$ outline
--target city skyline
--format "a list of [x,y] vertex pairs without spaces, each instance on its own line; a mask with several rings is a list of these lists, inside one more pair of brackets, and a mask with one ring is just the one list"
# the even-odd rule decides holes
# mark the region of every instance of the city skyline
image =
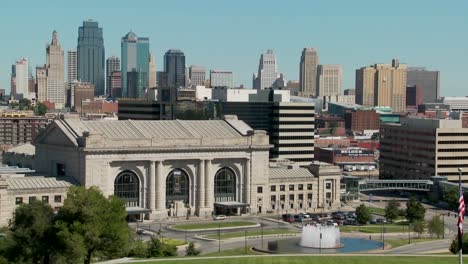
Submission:
[[[72,8],[67,3],[33,3],[26,8],[14,3],[2,4],[6,11],[0,22],[11,21],[20,9],[26,19],[5,29],[5,34],[11,37],[0,52],[0,87],[9,91],[10,67],[18,58],[27,57],[32,67],[45,64],[44,46],[49,40],[51,31],[57,30],[64,51],[76,48],[78,27],[89,18],[98,21],[104,32],[104,44],[108,55],[120,55],[120,37],[131,29],[138,35],[148,36],[152,41],[151,49],[159,62],[163,61],[164,51],[173,48],[181,48],[187,57],[187,65],[201,65],[209,69],[218,68],[231,70],[235,73],[234,86],[242,84],[251,89],[251,73],[256,71],[260,54],[268,49],[273,49],[280,65],[280,71],[284,73],[287,80],[298,80],[300,55],[303,47],[313,47],[317,49],[323,64],[343,64],[343,89],[354,88],[354,71],[362,66],[386,62],[393,58],[398,58],[409,66],[420,66],[441,71],[441,96],[463,95],[468,79],[467,53],[468,39],[463,32],[468,20],[462,12],[467,3],[460,1],[459,5],[447,6],[436,1],[421,6],[422,1],[415,1],[410,4],[400,1],[394,1],[391,6],[385,9],[370,1],[362,1],[353,4],[343,1],[339,9],[328,3],[311,3],[299,0],[292,4],[267,6],[256,3],[251,5],[246,2],[224,3],[214,7],[207,0],[197,4],[186,1],[162,2],[143,2],[149,7],[136,9],[126,4],[108,6],[109,2],[104,1],[91,10],[76,6],[76,12],[66,12]],[[186,6],[187,13],[168,27],[163,22],[169,18],[170,10],[182,4]],[[63,22],[56,17],[46,17],[32,21],[37,8],[50,8],[58,12],[58,16]],[[210,6],[220,12],[210,12],[194,20],[195,11]],[[126,14],[128,7],[138,11],[140,15],[128,20],[118,19]],[[279,10],[287,11],[284,16],[292,18],[271,20]],[[316,8],[321,10],[311,17],[309,11]],[[370,21],[379,21],[375,23],[368,23],[365,28],[359,25]],[[162,71],[162,63],[157,63],[157,70]],[[107,9],[112,11],[112,16],[104,14]],[[216,32],[206,39],[206,32]],[[261,31],[255,29],[254,25],[263,26]],[[82,6],[86,6],[92,2],[84,1]],[[202,44],[195,43],[204,36]],[[311,28],[314,22],[321,26]],[[269,12],[259,12],[263,7]],[[219,43],[217,39],[229,39]],[[384,27],[384,32],[375,30]]]

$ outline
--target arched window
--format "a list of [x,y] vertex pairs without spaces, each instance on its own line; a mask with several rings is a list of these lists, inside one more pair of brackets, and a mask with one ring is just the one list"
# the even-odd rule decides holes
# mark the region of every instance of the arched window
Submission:
[[170,208],[171,204],[181,201],[187,205],[189,202],[189,177],[185,171],[178,169],[174,169],[176,170],[171,171],[168,176],[166,180],[166,204],[167,208]]
[[227,168],[222,168],[216,173],[215,178],[215,202],[221,202],[236,201],[236,175],[231,169]]
[[139,181],[138,177],[134,172],[130,171],[122,171],[116,178],[114,184],[114,195],[121,198],[125,203],[127,207],[139,207]]

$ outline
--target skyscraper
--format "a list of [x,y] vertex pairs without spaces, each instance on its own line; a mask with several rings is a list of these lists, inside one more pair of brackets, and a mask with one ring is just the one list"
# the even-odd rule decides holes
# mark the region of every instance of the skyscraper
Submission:
[[98,26],[98,22],[90,20],[83,22],[83,26],[79,27],[79,31],[77,51],[78,73],[78,79],[83,82],[89,82],[95,85],[95,95],[104,95],[105,91],[105,70],[104,72],[105,64],[105,53],[103,35],[103,30]]
[[64,52],[60,45],[56,31],[53,31],[51,43],[47,47],[46,51],[47,61],[46,68],[47,66],[47,101],[54,102],[56,108],[64,108],[66,101],[66,95],[64,75]]
[[72,82],[78,79],[77,72],[77,51],[75,50],[68,50],[67,53],[67,77],[68,89],[70,89]]
[[323,96],[342,95],[342,65],[319,65],[317,71],[318,80],[317,93],[318,96]]
[[418,86],[421,90],[423,99],[422,102],[425,103],[436,102],[440,97],[440,71],[433,71],[427,70],[423,67],[409,67],[407,73],[407,86]]
[[[12,86],[12,94],[15,98],[19,98],[21,97],[29,99],[31,99],[29,93],[29,63],[27,58],[23,58],[19,60],[12,67],[12,82],[11,80]],[[14,83],[14,88],[13,86]]]
[[400,64],[398,60],[394,58],[391,65],[387,64],[374,64],[373,66],[365,67],[356,70],[356,103],[366,106],[391,106],[394,112],[406,112],[406,102],[407,68],[405,64]]
[[[140,94],[141,90],[147,89],[149,86],[149,66],[150,60],[149,43],[149,39],[145,37],[139,37],[133,32],[131,31],[121,38],[122,65],[121,69],[122,83],[122,92],[124,97],[134,97],[134,95]],[[129,91],[128,78],[130,72],[132,76],[132,82],[138,75],[138,82],[131,85],[132,89],[136,89],[139,91]]]
[[47,68],[45,64],[44,66],[40,66],[36,67],[36,82],[37,98],[38,102],[42,102],[47,101]]
[[313,48],[304,48],[302,52],[300,64],[300,87],[302,96],[309,97],[317,97],[317,70],[319,62],[319,58],[317,53],[317,49]]
[[154,54],[150,52],[149,69],[149,88],[153,88],[156,87],[157,82],[156,77],[157,79],[156,70],[156,60]]
[[106,90],[106,94],[111,95],[111,77],[112,73],[116,71],[120,71],[120,63],[121,63],[119,58],[115,56],[110,56],[112,57],[107,58],[106,63],[106,76],[107,80],[106,85],[107,89]]
[[165,53],[164,60],[164,69],[166,73],[167,77],[167,86],[179,88],[180,87],[185,87],[186,84],[185,81],[186,76],[185,75],[186,70],[185,61],[185,56],[183,52],[179,49],[170,49]]
[[226,87],[231,88],[234,86],[233,83],[233,73],[230,71],[210,70],[210,83],[211,87]]
[[191,65],[189,68],[189,77],[191,81],[191,85],[197,86],[201,86],[205,84],[206,73],[206,69],[202,66]]
[[273,50],[267,50],[267,52],[262,54],[259,61],[258,73],[253,75],[253,89],[264,89],[271,88],[279,77],[278,68],[275,55]]
[[109,90],[109,95],[114,99],[122,97],[121,80],[121,71],[113,71],[110,75],[108,86]]

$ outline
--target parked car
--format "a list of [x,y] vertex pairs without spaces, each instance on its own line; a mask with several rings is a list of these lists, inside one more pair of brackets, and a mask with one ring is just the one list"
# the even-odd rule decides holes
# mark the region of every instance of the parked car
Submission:
[[213,217],[213,220],[225,220],[226,218],[226,216],[224,215],[217,215]]
[[376,223],[379,224],[386,224],[387,222],[387,220],[383,218],[378,218],[377,220],[376,218]]
[[356,225],[357,222],[356,219],[352,218],[349,218],[345,220],[344,224],[347,225]]
[[294,218],[293,215],[289,214],[283,214],[282,217],[283,221],[290,223],[294,222]]

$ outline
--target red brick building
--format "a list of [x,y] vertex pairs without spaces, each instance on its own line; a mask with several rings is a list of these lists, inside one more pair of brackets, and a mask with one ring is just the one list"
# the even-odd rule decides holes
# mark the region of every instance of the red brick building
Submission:
[[351,164],[369,164],[374,163],[374,151],[370,149],[361,148],[357,147],[350,147],[346,148],[315,148],[315,159],[323,162],[340,165]]
[[355,132],[361,132],[364,130],[380,130],[380,114],[373,110],[347,110],[345,113],[345,126],[346,130],[349,130]]

